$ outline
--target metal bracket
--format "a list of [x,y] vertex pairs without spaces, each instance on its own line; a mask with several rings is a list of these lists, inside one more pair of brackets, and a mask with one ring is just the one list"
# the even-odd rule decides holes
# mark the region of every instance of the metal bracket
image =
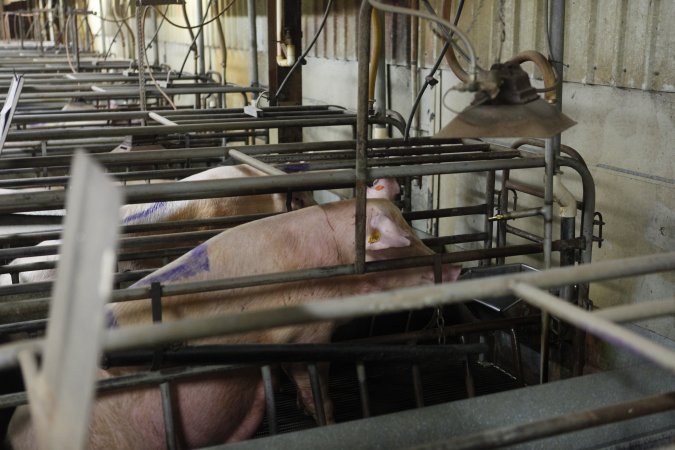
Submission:
[[598,248],[601,248],[604,240],[603,237],[603,227],[606,223],[604,221],[601,213],[596,211],[594,214],[593,226],[598,225],[598,236],[593,235],[592,238],[593,242],[598,242]]

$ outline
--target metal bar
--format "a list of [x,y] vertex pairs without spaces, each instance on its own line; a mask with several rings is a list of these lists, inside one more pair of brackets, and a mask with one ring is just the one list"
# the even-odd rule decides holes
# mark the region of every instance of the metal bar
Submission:
[[544,242],[541,236],[538,236],[532,233],[527,232],[524,230],[508,225],[506,225],[505,229],[507,233],[511,233],[524,239],[541,244]]
[[257,21],[255,5],[255,0],[247,0],[247,18],[248,16],[250,38],[249,42],[250,48],[250,60],[249,71],[250,85],[254,87],[259,86],[258,73],[258,57],[257,34]]
[[150,118],[163,125],[172,126],[174,126],[178,124],[162,116],[155,112],[151,111],[146,115]]
[[359,13],[357,43],[358,62],[357,73],[358,82],[357,91],[357,115],[356,126],[357,130],[356,151],[354,180],[356,204],[355,237],[355,272],[360,275],[365,269],[366,193],[369,171],[367,158],[368,138],[368,76],[370,57],[371,23],[371,14],[372,8],[367,1],[362,1]]
[[[69,138],[82,138],[106,136],[112,137],[132,135],[137,136],[149,136],[214,131],[279,128],[353,125],[356,121],[353,116],[342,115],[329,118],[304,118],[288,120],[274,119],[267,120],[263,119],[252,121],[245,120],[228,122],[199,123],[184,125],[161,125],[122,127],[104,127],[78,128],[68,130]],[[17,141],[55,139],[62,137],[60,130],[41,129],[43,130],[25,130],[15,131],[7,135],[7,141]]]
[[[340,188],[352,186],[356,180],[354,173],[347,171],[329,171],[320,173],[287,174],[282,176],[254,177],[238,179],[209,180],[186,183],[181,182],[130,186],[125,187],[125,194],[129,203],[139,203],[163,200],[185,200],[201,198],[264,194],[290,190],[302,190]],[[416,166],[377,168],[370,169],[370,179],[405,176],[412,176],[443,173],[455,173],[483,171],[491,167],[505,166],[509,168],[523,168],[540,167],[542,162],[538,160],[507,160],[503,161],[475,161]],[[47,191],[4,195],[0,197],[0,213],[9,213],[42,209],[54,209],[62,206],[65,195],[64,191]],[[592,232],[592,213],[589,226]]]
[[593,315],[614,322],[629,322],[654,318],[663,317],[675,314],[675,299],[669,299],[667,300],[662,300],[644,301],[632,304],[600,309],[592,312]]
[[675,391],[666,394],[654,396],[604,407],[558,416],[552,418],[516,425],[501,427],[439,442],[426,444],[408,448],[416,450],[447,449],[458,450],[473,450],[504,447],[569,432],[581,430],[610,423],[622,421],[670,410],[675,408]]
[[546,292],[521,282],[515,282],[511,287],[512,291],[529,303],[547,312],[602,339],[625,348],[633,353],[661,366],[675,372],[675,352],[670,350],[607,320],[587,312],[580,308],[569,304]]
[[380,313],[428,307],[437,304],[448,304],[469,300],[476,297],[488,297],[500,295],[516,282],[528,283],[541,288],[550,288],[577,282],[587,282],[671,270],[675,269],[675,252],[609,261],[586,265],[553,269],[546,271],[516,274],[477,280],[470,280],[444,285],[436,285],[412,288],[375,294],[327,300],[289,307],[199,318],[194,318],[151,326],[136,326],[107,331],[105,350],[113,350],[148,345],[155,345],[221,334],[232,334],[289,325],[372,315],[376,311]]
[[278,169],[268,164],[264,163],[259,160],[245,154],[237,150],[233,149],[229,149],[227,152],[228,155],[236,160],[236,161],[247,164],[255,168],[264,172],[269,175],[286,175],[286,172]]
[[424,407],[424,399],[422,381],[420,369],[419,365],[413,364],[411,368],[411,372],[413,384],[413,388],[416,406],[418,408]]
[[159,386],[161,398],[164,423],[164,427],[167,450],[173,450],[177,449],[176,431],[174,424],[174,416],[171,398],[171,388],[169,382],[162,382]]
[[[162,351],[162,359],[165,363],[182,365],[197,364],[254,363],[299,362],[313,361],[350,362],[356,360],[364,362],[385,362],[389,363],[406,362],[441,362],[464,357],[467,354],[485,353],[489,348],[484,344],[474,344],[431,346],[379,345],[353,344],[347,341],[337,344],[246,344],[189,346],[174,350]],[[104,366],[120,366],[147,365],[154,357],[155,350],[137,350],[105,353]]]
[[[135,387],[153,385],[158,385],[162,383],[186,378],[217,374],[224,372],[233,371],[249,367],[245,365],[214,365],[205,367],[173,368],[165,369],[160,372],[147,372],[104,379],[97,381],[97,392],[107,392]],[[0,396],[0,409],[15,407],[27,403],[27,397],[25,392],[5,395]]]
[[[168,296],[187,294],[261,285],[353,274],[353,265],[345,265],[323,268],[281,273],[277,274],[245,277],[231,279],[215,280],[167,285],[163,286],[163,293]],[[542,246],[535,244],[524,245],[493,249],[483,249],[450,253],[441,255],[443,263],[456,263],[503,256],[510,256],[540,253]],[[49,299],[41,298],[14,302],[0,303],[0,323],[18,314],[34,314],[47,309]],[[370,262],[366,263],[366,272],[373,272],[391,269],[400,269],[434,264],[436,255],[432,255],[405,259]],[[5,295],[13,295],[23,293],[39,291],[46,291],[49,287],[49,282],[40,282],[0,287],[0,294]],[[149,290],[144,287],[113,291],[111,302],[135,300],[149,298]]]
[[203,12],[202,4],[202,0],[197,0],[194,2],[195,8],[195,12],[197,19],[199,22],[199,31],[197,35],[197,44],[198,66],[198,75],[203,77],[206,73],[205,56],[204,36],[203,29],[203,23],[205,18]]
[[324,407],[324,401],[322,393],[321,383],[316,364],[311,363],[307,365],[307,370],[309,377],[315,409],[316,419],[318,426],[325,426],[327,423]]
[[359,390],[361,402],[362,410],[363,417],[366,418],[370,417],[370,412],[369,397],[367,387],[367,380],[365,368],[363,361],[358,361],[356,365],[357,378],[359,386]]
[[277,434],[277,418],[275,401],[274,396],[274,389],[271,368],[268,364],[261,367],[263,383],[265,393],[266,409],[268,424],[269,434],[273,435]]

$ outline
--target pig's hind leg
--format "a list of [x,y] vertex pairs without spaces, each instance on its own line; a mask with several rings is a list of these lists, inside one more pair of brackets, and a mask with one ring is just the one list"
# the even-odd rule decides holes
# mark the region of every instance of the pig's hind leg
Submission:
[[[309,374],[307,364],[303,363],[288,363],[283,365],[284,370],[292,380],[296,386],[298,407],[302,408],[307,415],[311,415],[319,424],[316,407]],[[328,381],[329,363],[317,363],[316,365],[323,403],[323,407],[326,423],[330,424],[334,423],[333,412],[333,405],[328,393]]]

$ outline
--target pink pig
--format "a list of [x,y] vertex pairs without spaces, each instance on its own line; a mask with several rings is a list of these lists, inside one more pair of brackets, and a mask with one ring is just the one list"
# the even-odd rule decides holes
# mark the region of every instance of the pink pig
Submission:
[[385,198],[390,200],[394,200],[397,195],[400,194],[400,187],[396,180],[391,178],[375,179],[372,187],[367,187],[367,198]]
[[[142,279],[134,286],[146,286],[154,282],[167,283],[197,281],[289,271],[354,263],[354,245],[355,204],[353,199],[308,208],[251,222],[222,232],[173,262]],[[224,375],[172,383],[174,408],[179,413],[176,421],[182,445],[189,448],[242,440],[251,436],[262,422],[265,409],[264,391],[259,371],[251,369]],[[342,297],[433,283],[433,269],[426,267],[271,285],[163,298],[163,320],[170,321],[190,317],[229,313],[301,304],[327,298]],[[166,448],[159,389],[141,387],[133,390],[100,396],[95,406],[89,444],[90,448]],[[383,198],[367,201],[366,260],[371,261],[434,254],[414,234],[395,205]],[[323,322],[199,340],[191,344],[222,343],[329,343],[336,324]],[[115,327],[151,322],[150,304],[146,300],[111,304]],[[298,388],[298,397],[308,413],[314,415],[314,405],[308,376],[301,363],[283,366]],[[31,443],[26,411],[16,416],[9,430],[14,448],[31,448]],[[443,270],[443,281],[455,281],[460,268],[447,266]],[[332,404],[325,392],[325,409],[328,420],[332,420]]]
[[[286,194],[275,193],[269,194],[160,202],[125,205],[120,208],[120,220],[123,225],[145,224],[169,221],[203,219],[261,213],[278,213],[286,211]],[[262,176],[266,173],[247,165],[238,165],[234,166],[220,166],[203,171],[180,180],[181,182]],[[53,268],[19,273],[19,283],[26,283],[53,280],[55,272]],[[119,261],[118,270],[123,271],[155,268],[162,264],[155,260],[146,260],[136,261]],[[291,196],[291,209],[297,209],[316,204],[310,192],[293,192]],[[18,258],[12,261],[9,265],[25,264],[58,260],[58,255],[39,256]],[[0,285],[12,284],[10,274],[0,274]],[[43,241],[36,245],[60,245],[60,240]],[[154,245],[134,249],[138,251],[160,248],[163,246]],[[25,191],[4,190],[0,193],[13,193]]]

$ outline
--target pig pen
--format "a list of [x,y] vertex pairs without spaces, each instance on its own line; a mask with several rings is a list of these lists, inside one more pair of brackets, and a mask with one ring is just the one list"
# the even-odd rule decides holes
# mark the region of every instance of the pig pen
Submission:
[[[329,390],[335,401],[335,418],[338,423],[432,405],[456,405],[456,401],[536,383],[537,369],[524,353],[538,352],[540,314],[513,296],[500,307],[485,300],[472,302],[467,315],[478,321],[462,322],[468,311],[449,307],[385,314],[355,320],[336,333],[334,344],[308,347],[275,345],[245,348],[222,346],[161,351],[120,351],[107,354],[104,365],[147,365],[160,359],[157,370],[128,379],[102,381],[101,389],[121,388],[232,369],[231,363],[261,365],[269,399],[265,419],[255,438],[315,427],[314,421],[296,408],[294,386],[287,380],[273,393],[269,376],[270,366],[279,361],[332,362]],[[498,263],[507,256],[542,253],[543,238],[530,235],[531,244],[505,245],[504,233],[526,235],[512,226],[493,230],[495,211],[508,215],[505,184],[510,180],[500,172],[544,167],[544,160],[530,149],[524,151],[478,142],[468,144],[428,139],[369,141],[369,178],[399,178],[404,189],[399,204],[408,220],[435,219],[446,216],[478,215],[484,224],[484,233],[456,236],[423,235],[426,245],[441,250],[448,244],[477,241],[483,248],[401,261],[383,261],[363,264],[366,273],[421,264],[466,263],[466,278],[474,278],[477,272],[505,271]],[[239,152],[289,174],[208,182],[151,184],[125,187],[128,203],[149,202],[307,190],[350,189],[355,185],[355,141],[241,146]],[[154,171],[158,178],[186,175],[216,164],[237,163],[229,154],[230,147],[210,147],[95,155],[111,171],[130,175],[129,179],[151,180]],[[179,233],[174,222],[125,226],[125,233],[152,232],[159,234],[123,238],[119,260],[151,257],[167,261],[190,249],[179,242],[206,239],[224,227],[258,217],[228,217],[180,224]],[[484,204],[445,209],[413,210],[411,197],[412,177],[487,171]],[[41,333],[48,304],[49,282],[7,285],[0,289],[3,299],[0,331],[5,336]],[[570,252],[573,262],[589,263],[594,217],[593,183],[582,161],[570,150],[571,157],[561,158],[561,163],[578,172],[584,184],[584,197],[577,206],[583,211],[579,232],[551,244],[553,250]],[[56,210],[63,206],[63,192],[55,190],[30,195],[10,194],[0,199],[0,207],[7,220],[58,224],[61,218],[24,214],[36,210]],[[295,274],[273,274],[241,280],[225,279],[194,286],[168,285],[152,294],[156,301],[163,295],[227,288],[354,273],[353,265]],[[33,247],[35,243],[58,237],[59,230],[9,235],[1,254],[6,262],[20,256],[55,253],[56,249]],[[67,171],[68,157],[4,157],[6,174],[45,170]],[[573,349],[574,340],[566,336],[568,353],[554,356],[571,372],[583,362],[582,348]],[[149,297],[147,288],[116,289],[112,301],[127,301]],[[56,180],[51,177],[28,178],[12,187],[25,186],[42,187],[67,182],[67,174]],[[583,301],[586,280],[579,275],[578,282],[569,280],[563,286],[575,301]],[[117,287],[123,288],[147,274],[149,270],[116,274]],[[3,266],[3,273],[17,274],[22,270],[52,268],[53,261],[24,266]],[[12,407],[26,401],[19,393],[1,398],[3,407]],[[163,249],[137,254],[132,250],[145,243],[162,244]],[[541,192],[511,183],[507,188],[540,197]],[[318,383],[315,365],[310,364],[309,373],[315,387]],[[482,299],[479,288],[465,298]],[[345,311],[345,315],[363,316],[363,312]],[[497,189],[497,174],[501,174],[501,187]],[[519,266],[512,271],[520,272],[529,270]],[[316,398],[322,398],[316,386]],[[373,431],[384,443],[385,438]],[[313,435],[305,434],[310,443]]]

